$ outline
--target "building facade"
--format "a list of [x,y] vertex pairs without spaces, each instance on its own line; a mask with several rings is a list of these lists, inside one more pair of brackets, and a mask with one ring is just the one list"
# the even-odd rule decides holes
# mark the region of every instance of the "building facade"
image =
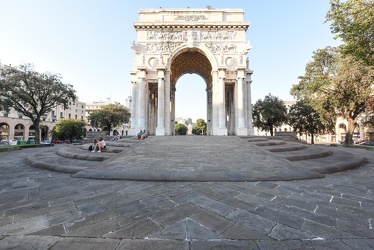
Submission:
[[[35,137],[35,129],[30,118],[27,117],[11,108],[8,112],[4,110],[0,111],[0,134],[1,140],[15,140],[19,139],[23,140],[34,139]],[[54,108],[51,112],[45,114],[41,117],[40,130],[41,128],[40,134],[41,140],[51,139],[51,135],[50,133],[55,125],[56,122],[64,118],[73,118],[83,120],[85,120],[85,103],[78,100],[74,102],[69,102],[69,108],[67,109],[60,105]],[[13,66],[9,65],[0,65],[0,71],[7,69]]]

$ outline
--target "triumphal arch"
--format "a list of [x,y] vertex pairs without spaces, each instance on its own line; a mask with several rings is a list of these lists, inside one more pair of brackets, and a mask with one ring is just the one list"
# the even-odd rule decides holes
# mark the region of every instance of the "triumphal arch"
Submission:
[[131,123],[130,135],[134,135],[141,129],[147,130],[149,134],[162,136],[174,134],[175,118],[175,96],[177,80],[186,73],[193,73],[202,77],[206,83],[207,107],[206,121],[208,135],[253,135],[251,108],[251,76],[253,71],[249,69],[247,54],[251,47],[250,41],[246,42],[246,31],[250,23],[243,20],[244,13],[243,9],[214,9],[209,6],[204,9],[192,9],[188,8],[178,9],[140,9],[139,14],[139,22],[134,22],[134,26],[137,33],[137,41],[133,42],[132,47],[136,55],[133,69],[131,73],[132,90]]

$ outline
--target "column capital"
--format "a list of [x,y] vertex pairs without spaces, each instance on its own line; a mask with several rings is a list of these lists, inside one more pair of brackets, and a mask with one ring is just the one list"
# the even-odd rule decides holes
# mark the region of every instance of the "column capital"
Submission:
[[142,79],[146,78],[146,72],[147,74],[146,69],[139,69],[137,72],[137,78],[144,78]]
[[222,68],[220,69],[218,69],[218,77],[221,78],[226,78],[226,69]]
[[244,79],[246,77],[245,70],[246,69],[238,69],[236,70],[237,78],[238,79]]
[[160,79],[164,79],[165,77],[165,70],[163,69],[157,69],[158,78]]

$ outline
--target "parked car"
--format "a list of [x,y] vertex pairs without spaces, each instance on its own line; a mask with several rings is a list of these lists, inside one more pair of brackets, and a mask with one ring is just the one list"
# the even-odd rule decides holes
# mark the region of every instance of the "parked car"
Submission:
[[359,140],[354,143],[356,144],[360,144],[364,142],[367,142],[369,140]]
[[370,146],[374,146],[374,142],[370,141],[366,141],[362,142],[358,145],[365,145]]
[[40,142],[42,143],[40,144],[53,144],[51,140],[44,140]]
[[10,144],[6,141],[0,141],[0,146],[6,146]]

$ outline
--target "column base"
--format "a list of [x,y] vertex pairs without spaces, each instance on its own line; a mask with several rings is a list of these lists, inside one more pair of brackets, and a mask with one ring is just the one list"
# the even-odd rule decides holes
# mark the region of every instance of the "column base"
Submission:
[[255,132],[253,127],[252,127],[248,128],[247,132],[248,130],[248,135],[253,136],[255,135]]
[[134,128],[130,128],[128,131],[128,135],[131,136],[136,136],[138,133],[140,131]]
[[220,136],[229,134],[228,133],[227,128],[217,128],[213,130],[213,135],[218,135]]
[[156,136],[165,136],[165,128],[163,127],[157,127],[156,130]]
[[241,136],[247,136],[248,134],[248,129],[243,127],[244,128],[238,128],[236,132],[236,135]]

